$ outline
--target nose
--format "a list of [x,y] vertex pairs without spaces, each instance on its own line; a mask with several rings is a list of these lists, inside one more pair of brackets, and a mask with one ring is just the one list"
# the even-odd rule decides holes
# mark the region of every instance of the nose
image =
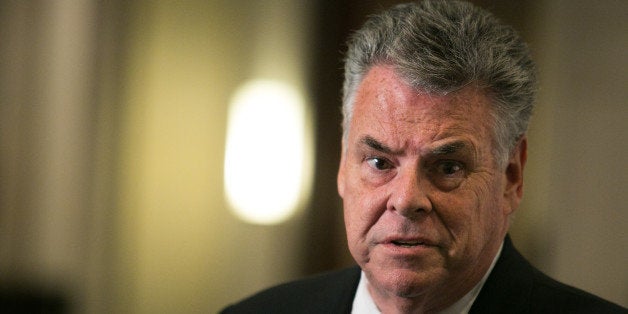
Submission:
[[391,187],[390,195],[387,206],[389,210],[392,210],[405,217],[410,218],[415,218],[422,213],[429,213],[432,209],[432,205],[426,194],[427,182],[424,182],[418,169],[409,166],[408,169],[400,169],[397,175],[393,180]]

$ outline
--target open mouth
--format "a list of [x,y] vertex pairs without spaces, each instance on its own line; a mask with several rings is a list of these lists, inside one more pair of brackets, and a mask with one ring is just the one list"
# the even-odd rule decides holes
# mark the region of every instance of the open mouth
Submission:
[[415,241],[398,241],[394,240],[396,241],[391,241],[391,243],[397,246],[404,247],[413,247],[421,245],[425,245],[424,244],[423,242]]

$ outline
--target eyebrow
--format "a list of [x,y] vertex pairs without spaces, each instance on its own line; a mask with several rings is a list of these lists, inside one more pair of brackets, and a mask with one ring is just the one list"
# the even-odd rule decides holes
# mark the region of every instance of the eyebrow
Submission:
[[448,143],[443,144],[427,150],[426,156],[439,157],[457,154],[467,154],[476,155],[476,153],[473,145],[465,141],[459,140],[460,141],[455,141]]
[[394,153],[393,152],[393,150],[375,139],[369,136],[366,136],[362,138],[360,142],[365,145],[370,147],[375,150],[388,154]]
[[[430,149],[427,151],[427,155],[436,156],[442,156],[454,154],[464,150],[469,150],[470,148],[467,142],[460,140],[447,143],[443,144]],[[370,136],[366,136],[361,139],[360,143],[369,147],[373,149],[387,154],[392,154],[396,152],[393,149],[389,147]]]
[[437,156],[442,155],[448,155],[456,153],[462,150],[468,149],[468,145],[463,141],[453,141],[455,142],[448,143],[441,145],[429,150],[428,154]]

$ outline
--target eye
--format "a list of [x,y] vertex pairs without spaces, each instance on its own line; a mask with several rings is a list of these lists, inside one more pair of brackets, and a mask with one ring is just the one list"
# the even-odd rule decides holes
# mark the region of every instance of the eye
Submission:
[[438,171],[439,173],[449,177],[454,176],[458,174],[462,174],[462,173],[464,169],[461,163],[453,161],[444,161],[438,164]]
[[366,159],[366,163],[372,168],[378,170],[384,170],[391,169],[392,165],[389,161],[384,158],[374,157]]
[[461,162],[453,160],[443,160],[435,163],[431,168],[430,172],[433,178],[437,180],[447,180],[449,181],[454,180],[463,179],[467,174],[465,165]]
[[449,191],[454,189],[458,187],[464,180],[467,175],[466,166],[462,163],[457,161],[451,160],[444,160],[438,162],[433,165],[429,172],[430,173],[430,177],[435,186],[439,187],[440,189]]

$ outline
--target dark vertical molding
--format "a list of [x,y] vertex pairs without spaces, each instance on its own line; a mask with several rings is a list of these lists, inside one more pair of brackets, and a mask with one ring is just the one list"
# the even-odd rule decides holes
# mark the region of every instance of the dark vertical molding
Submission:
[[308,86],[310,90],[315,110],[315,141],[316,155],[315,174],[311,204],[306,214],[306,227],[301,255],[303,259],[301,270],[303,274],[310,274],[353,264],[347,248],[342,209],[342,203],[337,191],[336,177],[340,159],[341,139],[341,105],[343,74],[343,59],[346,48],[345,43],[350,33],[360,27],[368,15],[388,7],[393,1],[374,2],[374,1],[339,0],[334,2],[320,1],[315,5],[312,58],[309,67],[310,78]]

